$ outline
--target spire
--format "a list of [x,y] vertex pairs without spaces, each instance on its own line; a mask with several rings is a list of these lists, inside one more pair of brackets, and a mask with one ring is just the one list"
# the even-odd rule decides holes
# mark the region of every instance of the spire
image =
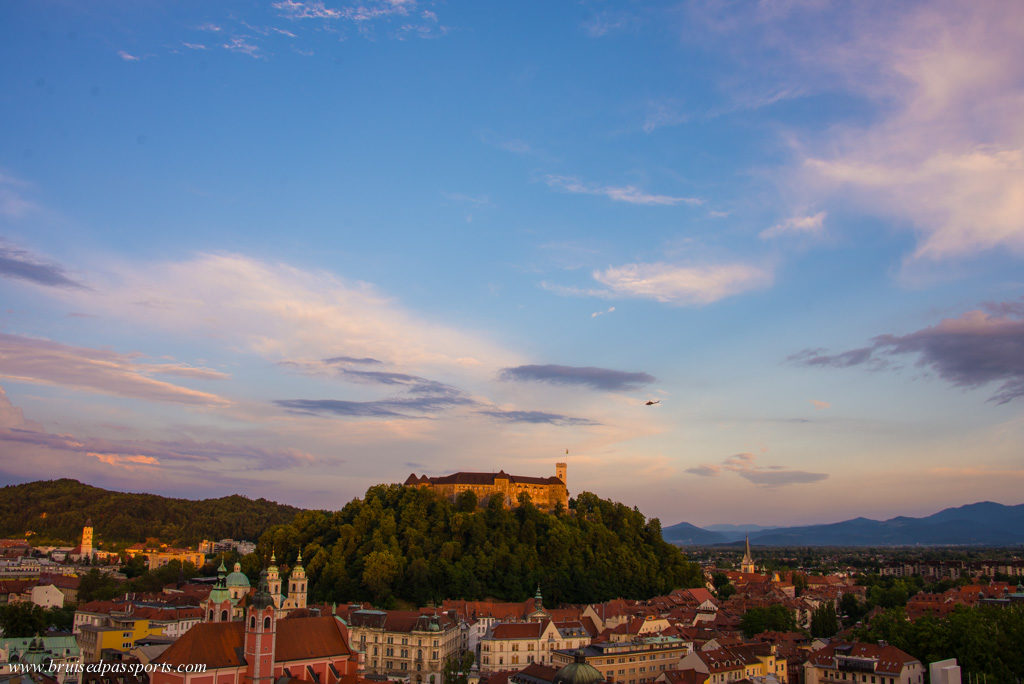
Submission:
[[536,592],[535,597],[535,609],[540,609],[543,607],[541,589],[539,583],[538,583]]
[[302,566],[302,558],[301,549],[298,554],[297,560],[295,566],[297,568],[301,568]]
[[745,538],[745,555],[746,559],[751,557],[749,541],[749,534],[747,534]]

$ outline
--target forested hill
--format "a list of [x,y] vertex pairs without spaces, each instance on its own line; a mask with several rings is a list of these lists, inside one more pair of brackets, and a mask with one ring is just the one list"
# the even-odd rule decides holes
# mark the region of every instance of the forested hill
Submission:
[[397,599],[420,605],[445,598],[523,600],[534,595],[539,584],[547,606],[563,602],[589,602],[617,597],[644,598],[665,593],[674,588],[701,586],[700,568],[686,560],[680,549],[663,541],[658,519],[646,520],[639,511],[586,492],[571,500],[569,510],[544,513],[530,504],[507,510],[496,497],[481,509],[470,491],[453,502],[425,489],[382,484],[369,489],[363,499],[355,499],[336,513],[304,511],[291,522],[266,531],[256,552],[265,558],[272,546],[279,560],[292,563],[300,549],[311,584],[311,599],[322,601],[372,600],[378,606],[395,605]]
[[72,479],[60,479],[0,487],[0,537],[20,537],[30,530],[36,533],[36,539],[78,544],[85,521],[91,517],[97,541],[108,544],[142,542],[155,536],[165,543],[194,544],[203,539],[229,538],[255,540],[270,527],[292,520],[301,509],[261,499],[253,500],[237,495],[199,501],[169,498],[151,494],[115,492],[87,485]]

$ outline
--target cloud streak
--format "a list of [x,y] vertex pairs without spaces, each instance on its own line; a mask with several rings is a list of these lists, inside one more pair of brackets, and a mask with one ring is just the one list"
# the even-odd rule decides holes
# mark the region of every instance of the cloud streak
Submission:
[[704,201],[698,198],[651,194],[643,191],[631,185],[627,186],[607,186],[587,184],[572,176],[556,175],[548,175],[543,179],[549,187],[573,194],[581,194],[603,196],[614,201],[638,205],[671,206],[680,204],[699,205]]
[[15,279],[50,287],[85,289],[84,285],[70,277],[62,266],[46,262],[37,256],[0,239],[0,277]]
[[532,381],[560,385],[580,386],[605,391],[632,391],[656,381],[656,377],[644,372],[632,372],[593,367],[580,367],[549,364],[547,365],[526,365],[505,368],[500,371],[499,378],[505,381]]
[[762,239],[770,239],[790,235],[820,235],[823,229],[826,212],[822,211],[812,215],[793,216],[780,223],[762,231],[758,236]]
[[763,267],[741,263],[733,263],[687,266],[664,263],[633,263],[593,272],[593,277],[608,288],[611,295],[646,299],[683,306],[696,306],[708,304],[746,292],[771,286],[774,278],[772,271]]
[[508,410],[489,409],[480,411],[478,413],[489,416],[503,422],[512,423],[547,424],[562,426],[589,426],[600,425],[597,422],[587,419],[540,411]]
[[130,356],[111,351],[74,347],[43,339],[0,333],[0,376],[27,382],[57,385],[87,391],[146,400],[200,406],[227,406],[231,401],[217,395],[192,389],[150,377],[151,373],[206,379],[224,379],[225,375],[216,371],[177,364],[142,364]]
[[764,488],[771,488],[797,484],[818,482],[828,478],[828,474],[789,469],[779,466],[760,466],[756,464],[757,458],[754,454],[747,452],[735,454],[725,459],[719,464],[703,464],[688,468],[683,472],[704,477],[716,477],[725,472],[733,472],[755,485]]
[[825,367],[846,368],[864,365],[875,369],[889,367],[894,357],[917,356],[917,366],[931,369],[941,378],[957,387],[974,388],[995,384],[998,388],[990,400],[1000,405],[1024,397],[1024,301],[987,304],[985,310],[972,310],[956,318],[945,319],[935,325],[904,335],[886,334],[875,337],[868,346],[835,354],[819,349],[805,350],[791,356],[789,360],[802,365]]

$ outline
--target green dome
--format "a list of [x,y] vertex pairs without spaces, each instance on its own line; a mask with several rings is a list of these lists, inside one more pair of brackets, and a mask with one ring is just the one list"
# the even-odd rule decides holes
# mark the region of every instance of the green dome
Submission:
[[232,573],[228,574],[226,578],[226,587],[239,587],[250,588],[250,583],[248,577],[243,573],[241,571],[240,563],[236,562]]
[[594,667],[586,662],[584,654],[582,650],[578,650],[575,655],[574,662],[563,666],[555,675],[551,684],[596,684],[604,680],[603,675]]

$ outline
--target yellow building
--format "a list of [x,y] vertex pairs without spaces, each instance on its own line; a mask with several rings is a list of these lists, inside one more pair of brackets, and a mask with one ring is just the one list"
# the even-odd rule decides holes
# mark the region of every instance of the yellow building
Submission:
[[411,474],[404,485],[426,487],[446,497],[454,498],[461,493],[471,491],[476,495],[478,500],[482,502],[493,496],[500,496],[506,506],[516,506],[521,493],[529,495],[531,502],[539,508],[550,510],[560,503],[564,507],[568,507],[567,474],[567,463],[556,463],[556,474],[552,477],[537,477],[510,475],[502,470],[496,473],[461,472],[439,477],[418,476]]
[[201,553],[189,550],[179,549],[169,549],[164,552],[154,553],[148,555],[148,570],[155,570],[166,565],[172,561],[178,561],[182,563],[191,562],[195,567],[200,568],[205,564],[205,555]]
[[77,636],[83,663],[98,662],[104,651],[114,651],[126,654],[134,648],[138,640],[154,636],[163,636],[163,626],[151,626],[149,619],[121,618],[111,615],[107,626],[87,624],[81,626]]

